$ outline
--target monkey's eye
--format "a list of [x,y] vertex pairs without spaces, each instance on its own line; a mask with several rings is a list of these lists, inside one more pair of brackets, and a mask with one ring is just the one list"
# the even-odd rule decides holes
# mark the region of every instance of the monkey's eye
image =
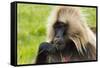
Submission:
[[53,29],[58,28],[62,28],[63,26],[63,28],[67,26],[62,22],[56,22],[53,27],[55,28]]

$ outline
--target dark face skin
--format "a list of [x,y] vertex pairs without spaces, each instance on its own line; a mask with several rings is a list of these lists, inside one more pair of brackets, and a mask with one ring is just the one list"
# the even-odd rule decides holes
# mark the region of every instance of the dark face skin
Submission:
[[55,45],[58,50],[62,50],[65,46],[66,45],[65,42],[66,42],[65,39],[66,29],[66,25],[65,24],[61,22],[57,22],[54,26],[55,34],[55,35],[53,42],[54,46]]

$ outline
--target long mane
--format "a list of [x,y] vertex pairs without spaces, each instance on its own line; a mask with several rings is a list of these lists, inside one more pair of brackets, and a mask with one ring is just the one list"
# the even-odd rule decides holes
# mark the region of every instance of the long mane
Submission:
[[50,16],[48,19],[47,32],[47,42],[51,42],[53,40],[54,36],[54,32],[53,25],[58,21],[62,21],[66,24],[69,24],[69,30],[67,31],[68,33],[68,37],[74,42],[77,49],[79,53],[84,55],[83,51],[83,49],[86,53],[88,49],[89,51],[89,55],[88,53],[89,57],[91,55],[94,59],[96,55],[96,38],[94,34],[87,24],[86,25],[86,21],[81,12],[79,8],[80,7],[62,6],[58,6],[56,7],[55,7]]

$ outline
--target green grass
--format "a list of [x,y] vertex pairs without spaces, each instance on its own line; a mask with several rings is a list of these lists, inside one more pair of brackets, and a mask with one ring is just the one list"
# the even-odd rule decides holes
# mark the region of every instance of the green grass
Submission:
[[36,56],[39,44],[44,41],[45,41],[46,31],[46,27],[45,29],[46,23],[47,17],[48,17],[51,10],[51,7],[49,6],[44,6],[46,5],[40,6],[42,5],[36,5],[22,4],[18,4],[18,14],[17,12],[18,16],[17,14],[18,18],[18,22],[17,26],[18,24],[18,29],[17,34],[18,32],[18,36],[17,40],[18,38],[18,43],[17,48],[18,48],[17,52],[18,56],[17,55],[18,59],[17,57],[18,64],[29,64],[34,63]]
[[[46,27],[47,19],[52,9],[52,6],[48,5],[49,6],[45,5],[37,5],[29,4],[31,5],[27,4],[18,4],[17,13],[17,30],[18,28],[17,35],[18,35],[17,38],[17,58],[18,64],[34,64],[34,60],[35,61],[38,49],[40,43],[45,41],[46,35]],[[82,12],[89,15],[86,18],[88,22],[89,25],[91,25],[95,26],[96,17],[95,13],[96,15],[96,12],[94,8],[91,9],[85,8],[80,9],[84,11]]]
[[82,12],[85,14],[86,20],[88,25],[92,27],[96,27],[96,8],[87,8],[83,7],[82,9],[81,7]]

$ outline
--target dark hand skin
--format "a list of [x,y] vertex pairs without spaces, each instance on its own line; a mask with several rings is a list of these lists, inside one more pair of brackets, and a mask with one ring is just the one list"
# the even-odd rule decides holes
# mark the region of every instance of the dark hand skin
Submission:
[[49,43],[45,42],[44,42],[40,44],[38,55],[36,60],[36,64],[41,64],[49,62],[47,60],[47,56],[51,54],[54,54],[56,51],[57,50],[56,47]]

